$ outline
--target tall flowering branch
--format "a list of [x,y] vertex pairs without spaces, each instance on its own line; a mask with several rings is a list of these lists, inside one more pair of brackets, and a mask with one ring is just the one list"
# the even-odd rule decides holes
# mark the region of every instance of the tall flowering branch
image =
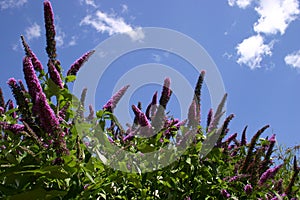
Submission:
[[54,16],[51,3],[47,0],[45,0],[44,3],[44,17],[46,33],[47,44],[46,51],[48,55],[49,59],[53,60],[53,62],[56,58],[56,47],[55,34],[56,36],[54,21]]
[[242,133],[241,142],[241,146],[243,146],[247,144],[246,133],[248,126],[245,126],[245,127]]
[[268,147],[264,160],[262,162],[260,171],[261,173],[265,171],[268,167],[268,166],[271,162],[271,154],[273,153],[273,149],[276,142],[275,134],[273,134],[269,140],[270,145],[269,143]]
[[218,106],[216,113],[215,113],[211,122],[208,129],[208,133],[212,132],[213,130],[217,129],[219,122],[221,118],[225,112],[224,110],[223,112],[223,109],[225,105],[227,97],[227,92],[223,97],[219,105]]
[[252,137],[248,151],[245,159],[242,165],[241,170],[244,174],[246,171],[246,170],[248,167],[252,157],[254,148],[257,141],[260,135],[268,128],[269,128],[269,125],[267,125],[265,126],[261,129]]
[[61,89],[63,89],[64,85],[63,87],[63,83],[60,76],[60,73],[59,73],[51,60],[49,60],[48,63],[48,70],[51,80]]
[[171,84],[170,78],[167,77],[164,81],[164,85],[163,88],[159,102],[160,105],[159,106],[153,119],[153,123],[152,124],[154,128],[158,131],[161,129],[164,123],[164,117],[166,106],[170,99],[172,92],[170,88],[170,84]]
[[201,71],[200,76],[199,74],[198,80],[194,91],[195,95],[194,93],[194,99],[196,103],[196,109],[197,113],[196,118],[199,123],[200,123],[200,110],[201,98],[200,100],[201,96],[201,91],[204,79],[205,73],[205,71]]
[[14,97],[15,97],[17,103],[22,114],[25,119],[28,119],[30,116],[29,107],[23,92],[22,87],[18,85],[17,81],[13,78],[10,78],[7,82],[11,89]]
[[73,63],[67,73],[68,77],[70,75],[76,75],[79,70],[83,65],[95,51],[93,50],[91,51],[90,51],[86,53],[83,55]]
[[42,92],[42,89],[38,79],[35,73],[30,57],[26,56],[25,57],[23,60],[23,70],[25,78],[26,83],[28,87],[28,91],[34,103],[37,97],[37,93],[38,94]]
[[138,122],[142,127],[151,126],[146,116],[139,108],[134,105],[132,105],[132,108],[134,113],[138,120]]
[[170,78],[167,77],[164,81],[164,84],[160,100],[159,101],[160,105],[165,109],[166,109],[166,106],[169,100],[170,100],[170,95],[171,97],[172,92],[170,88],[170,84],[171,82]]
[[66,142],[64,139],[64,134],[59,125],[59,121],[54,112],[50,106],[44,93],[42,93],[42,92],[38,94],[36,103],[38,107],[39,117],[41,124],[42,127],[54,141],[53,146],[57,151],[57,154],[60,155],[63,153],[68,153],[68,151],[66,147]]
[[26,56],[30,57],[35,70],[40,71],[44,70],[43,69],[43,67],[41,63],[38,59],[37,57],[30,48],[28,44],[26,42],[24,36],[21,36],[22,43],[26,54]]
[[113,95],[110,99],[103,107],[104,110],[109,110],[107,111],[113,112],[113,111],[115,108],[117,104],[125,93],[129,87],[129,85],[127,85],[125,86],[119,90],[116,94]]
[[224,138],[228,131],[228,126],[230,122],[234,117],[234,114],[230,114],[225,120],[222,127],[221,133],[216,143],[217,143],[217,144],[219,147],[223,138]]

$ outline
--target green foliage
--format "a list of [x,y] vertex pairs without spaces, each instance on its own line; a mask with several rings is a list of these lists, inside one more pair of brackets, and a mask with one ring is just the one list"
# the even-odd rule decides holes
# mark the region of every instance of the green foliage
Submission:
[[[57,80],[51,79],[49,73],[44,70],[37,70],[39,83],[56,120],[60,121],[59,126],[52,132],[43,128],[43,116],[34,109],[36,101],[24,87],[19,94],[14,92],[14,97],[22,97],[29,107],[23,107],[19,105],[10,108],[6,105],[0,105],[0,126],[1,130],[0,141],[0,199],[7,199],[227,199],[269,199],[276,198],[281,199],[300,198],[299,168],[295,155],[299,153],[299,148],[283,150],[275,147],[275,138],[259,138],[261,133],[269,127],[264,127],[255,134],[250,143],[244,143],[237,139],[237,135],[226,137],[228,130],[228,125],[233,115],[228,116],[221,127],[217,126],[222,115],[226,97],[225,95],[213,119],[208,119],[207,127],[183,122],[178,126],[178,120],[164,114],[164,124],[160,131],[150,137],[144,138],[135,137],[141,130],[141,123],[146,123],[150,127],[154,127],[153,120],[146,114],[136,114],[135,122],[126,131],[120,124],[111,107],[96,111],[96,117],[91,109],[89,117],[84,116],[84,108],[85,91],[80,99],[76,99],[69,90],[67,85],[76,80],[76,75],[63,76],[61,72],[63,68],[55,56],[55,42],[51,42],[53,35],[49,33],[52,37],[47,39],[48,43],[47,52],[51,52],[49,59],[53,61],[63,82],[63,88],[59,87]],[[193,120],[199,122],[200,110],[200,91],[204,74],[202,72],[195,90],[196,114],[195,119],[188,118],[189,122]],[[213,136],[220,133],[220,138],[213,146],[212,150],[204,157],[200,153],[204,148],[203,143]],[[161,99],[165,106],[171,94],[168,87],[164,87]],[[167,147],[171,154],[156,153],[153,160],[146,159],[147,153],[156,152],[163,152]],[[33,59],[33,54],[22,37],[26,55]],[[136,159],[121,153],[115,149],[141,156]],[[142,163],[145,168],[153,167],[154,171],[142,173],[140,167]],[[178,154],[178,144],[182,144],[186,149]],[[196,132],[195,137],[188,137],[192,130]],[[168,165],[163,164],[164,160],[174,160]],[[113,164],[123,171],[109,167]],[[56,140],[57,135],[61,136],[62,140]],[[273,170],[275,166],[280,166],[277,171]],[[72,69],[71,73],[76,74],[76,70]],[[142,112],[140,106],[136,112]],[[49,4],[46,9],[49,13]],[[46,27],[52,27],[49,23]],[[60,149],[65,147],[66,151]]]

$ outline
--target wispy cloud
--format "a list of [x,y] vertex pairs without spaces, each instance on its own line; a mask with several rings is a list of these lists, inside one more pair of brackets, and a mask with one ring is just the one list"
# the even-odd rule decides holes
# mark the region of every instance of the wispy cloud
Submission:
[[35,38],[39,38],[41,35],[41,30],[40,26],[36,23],[33,24],[25,29],[25,35],[26,39],[31,40]]
[[0,1],[0,9],[3,10],[11,8],[21,7],[22,6],[26,3],[27,3],[27,0],[4,0]]
[[254,0],[228,0],[228,4],[231,6],[235,6],[235,5],[239,7],[240,8],[244,9],[249,6],[252,2]]
[[298,0],[256,0],[258,1],[250,0],[228,0],[228,4],[231,6],[237,6],[241,8],[245,8],[249,6],[255,2],[256,4],[255,10],[259,16],[258,20],[253,24],[253,29],[256,35],[250,37],[245,39],[236,47],[237,53],[239,57],[237,63],[246,65],[252,69],[261,67],[261,60],[267,55],[271,57],[274,40],[268,44],[264,44],[264,41],[271,35],[275,35],[279,32],[282,36],[292,21],[293,21],[297,18],[300,12],[299,8],[299,4]]
[[297,68],[300,69],[300,49],[299,51],[289,54],[284,58],[286,64],[292,66],[293,68]]
[[97,8],[98,7],[94,1],[95,0],[80,0],[81,5],[82,3],[86,3],[84,4],[91,6],[95,8]]
[[295,20],[300,11],[299,10],[299,5],[298,0],[261,0],[258,7],[255,8],[260,17],[256,23],[254,25],[254,31],[258,32],[259,33],[272,34],[276,34],[280,32],[282,36],[285,32],[285,31],[291,22]]
[[239,44],[237,45],[236,50],[237,48],[237,53],[239,57],[237,61],[240,64],[244,64],[248,66],[252,69],[258,68],[262,66],[260,64],[264,56],[271,56],[272,54],[271,50],[273,46],[273,44],[272,43],[268,44],[264,44],[264,38],[260,35],[256,35],[245,39]]
[[119,17],[111,16],[99,10],[93,15],[88,15],[81,20],[80,25],[80,26],[84,25],[88,25],[93,27],[94,28],[99,32],[104,33],[106,32],[110,35],[121,33],[122,34],[127,34],[132,40],[137,41],[141,40],[144,38],[144,34],[141,28],[134,28],[129,24],[126,23],[123,18]]
[[121,12],[124,13],[128,13],[128,6],[125,4],[120,5],[122,6],[122,8]]
[[72,36],[70,42],[69,40],[68,46],[75,46],[77,43],[77,37],[76,36]]

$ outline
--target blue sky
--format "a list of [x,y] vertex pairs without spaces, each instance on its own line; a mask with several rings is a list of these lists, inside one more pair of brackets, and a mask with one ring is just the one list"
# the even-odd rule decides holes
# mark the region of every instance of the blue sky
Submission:
[[[241,132],[245,125],[249,125],[248,136],[253,135],[259,128],[269,123],[271,127],[265,135],[277,134],[278,142],[287,146],[300,145],[300,119],[298,115],[300,111],[300,46],[299,42],[300,24],[299,18],[300,14],[299,0],[253,0],[169,1],[132,1],[66,0],[62,1],[52,0],[52,4],[55,14],[55,19],[57,34],[57,41],[58,57],[66,71],[73,61],[87,51],[92,49],[107,38],[116,34],[122,34],[129,30],[135,34],[130,36],[136,38],[140,37],[140,27],[160,27],[172,29],[183,33],[194,39],[205,48],[216,64],[222,76],[225,87],[228,93],[227,114],[234,113],[236,117],[231,124],[231,133]],[[45,65],[46,59],[42,1],[24,0],[0,0],[0,23],[1,27],[0,64],[0,85],[6,96],[12,98],[6,82],[11,76],[23,80],[22,67],[22,58],[24,53],[20,44],[20,34],[24,35],[32,49]],[[162,52],[154,50],[130,55],[119,60],[115,65],[125,63],[133,65],[154,62],[171,66],[176,64],[188,68],[188,64]],[[202,114],[204,120],[210,105],[207,92],[204,87],[203,110]],[[110,97],[110,88],[106,87],[108,91],[98,94],[100,106]],[[191,72],[190,79],[196,82],[197,75]],[[115,71],[107,72],[109,77]],[[152,92],[147,95],[150,101]],[[103,83],[108,86],[115,83]],[[142,96],[146,92],[140,91]]]

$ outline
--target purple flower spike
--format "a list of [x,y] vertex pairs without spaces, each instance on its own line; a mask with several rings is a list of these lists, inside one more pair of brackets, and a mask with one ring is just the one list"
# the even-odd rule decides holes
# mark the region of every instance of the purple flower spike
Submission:
[[47,101],[46,96],[43,94],[45,93],[40,93],[38,96],[36,104],[38,105],[38,111],[42,127],[46,130],[46,132],[54,136],[55,134],[54,132],[58,130],[59,126],[59,122],[55,115],[54,111],[52,109]]
[[231,195],[228,193],[226,189],[222,189],[221,192],[222,196],[226,198],[230,198]]
[[104,110],[109,110],[107,111],[113,112],[113,111],[117,104],[125,93],[129,87],[129,85],[127,85],[125,86],[119,90],[116,94],[114,94],[111,98],[103,107]]
[[25,56],[24,60],[23,61],[23,70],[27,86],[28,86],[29,94],[34,102],[38,94],[42,92],[42,89],[38,79],[35,73],[31,60],[28,56]]
[[276,134],[273,134],[269,140],[271,143],[275,143],[276,141]]
[[0,106],[0,115],[4,113],[4,108]]
[[147,118],[143,112],[138,108],[134,105],[132,105],[132,108],[136,117],[137,117],[139,123],[142,127],[146,127],[151,125],[150,124]]
[[30,48],[28,44],[26,42],[24,36],[21,36],[22,43],[26,54],[29,58],[30,57],[35,70],[40,71],[44,70],[43,69],[43,67],[41,63],[38,59],[37,57]]
[[245,184],[244,190],[247,195],[248,195],[252,193],[253,188],[251,184],[247,184],[246,186]]
[[160,105],[165,109],[167,104],[170,99],[170,97],[172,93],[171,89],[170,88],[171,81],[170,78],[167,77],[164,81],[164,84],[160,100],[159,101]]
[[3,93],[1,87],[0,90],[0,107],[4,108],[5,107],[5,103]]
[[9,124],[6,122],[0,122],[0,128],[1,126],[4,130],[8,130],[14,133],[17,133],[24,130],[24,125],[18,124]]
[[86,53],[83,55],[73,63],[67,73],[68,77],[70,75],[76,75],[79,70],[82,66],[89,58],[95,51],[93,50],[91,51],[90,51]]
[[282,166],[283,165],[278,165],[280,166],[277,166],[273,168],[271,168],[264,172],[261,176],[258,184],[261,185],[265,183],[268,179],[272,179],[276,174],[278,171]]
[[54,16],[52,6],[50,2],[51,1],[45,0],[44,3],[44,17],[46,33],[47,45],[46,49],[49,59],[54,60],[56,59],[56,47],[55,34],[56,36],[54,21]]
[[56,68],[53,64],[51,60],[49,60],[48,65],[48,71],[50,75],[51,80],[61,89],[63,89],[64,86],[59,73]]

